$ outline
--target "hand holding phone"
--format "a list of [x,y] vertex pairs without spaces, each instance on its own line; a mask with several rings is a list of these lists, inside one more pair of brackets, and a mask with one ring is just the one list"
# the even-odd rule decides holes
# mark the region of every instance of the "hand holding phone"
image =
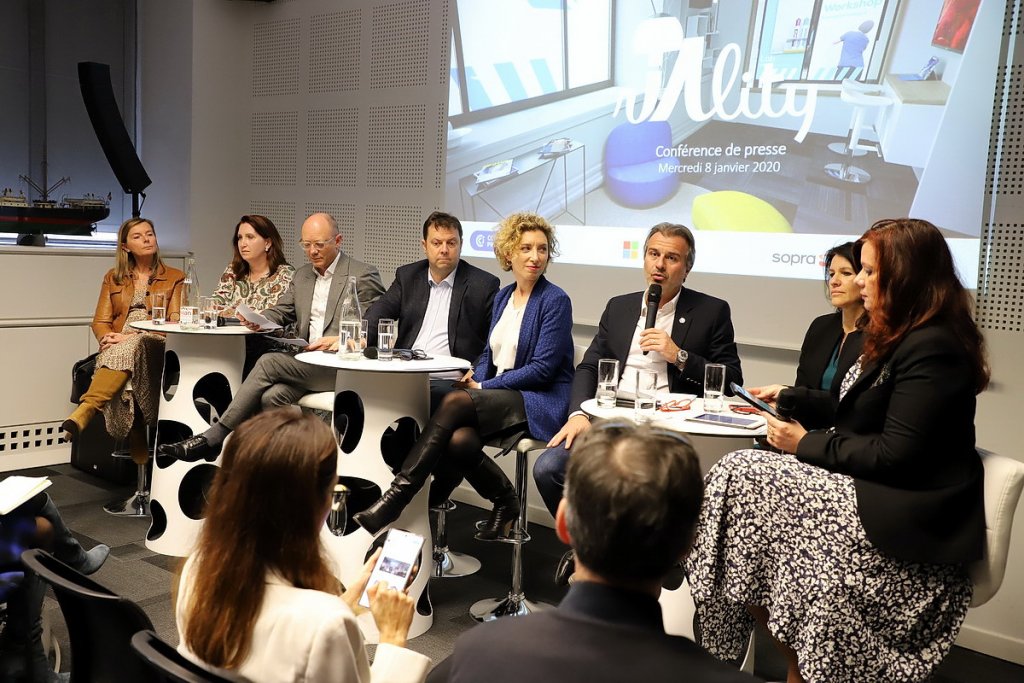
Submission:
[[738,396],[751,405],[763,411],[776,418],[781,419],[776,409],[767,403],[755,397],[742,387],[734,382],[730,382],[730,388],[734,395]]
[[[392,528],[388,533],[381,552],[367,582],[367,589],[383,582],[386,587],[404,591],[415,568],[419,562],[424,540],[422,536],[402,530]],[[368,590],[364,590],[358,604],[367,608],[371,608]]]

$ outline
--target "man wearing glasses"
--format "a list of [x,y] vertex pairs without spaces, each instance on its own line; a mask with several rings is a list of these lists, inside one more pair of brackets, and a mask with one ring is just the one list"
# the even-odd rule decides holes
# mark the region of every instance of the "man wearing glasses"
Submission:
[[[295,324],[297,336],[310,342],[306,350],[324,350],[337,343],[343,290],[349,276],[357,277],[357,294],[362,310],[367,310],[385,291],[377,268],[351,258],[340,250],[342,239],[336,220],[328,213],[314,213],[307,218],[301,228],[301,245],[310,263],[295,272],[291,287],[275,305],[262,313],[267,319],[284,326]],[[309,392],[334,391],[336,374],[334,369],[304,363],[285,353],[268,353],[260,357],[220,420],[203,433],[173,444],[162,444],[158,449],[161,454],[184,460],[214,459],[219,453],[224,439],[237,426],[261,409],[292,404]],[[253,330],[258,326],[242,321]]]

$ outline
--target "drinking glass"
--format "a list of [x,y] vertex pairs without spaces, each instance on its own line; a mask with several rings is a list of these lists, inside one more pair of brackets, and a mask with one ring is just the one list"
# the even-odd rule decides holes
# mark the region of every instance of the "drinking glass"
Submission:
[[656,396],[658,385],[658,376],[655,371],[645,370],[639,370],[636,379],[635,420],[638,424],[653,420],[656,410]]
[[394,346],[397,336],[397,329],[398,321],[393,319],[385,319],[381,318],[378,323],[378,359],[382,361],[392,361]]
[[344,484],[336,484],[332,495],[331,506],[328,514],[327,523],[329,531],[336,536],[343,536],[345,532],[347,524],[347,498],[349,494],[349,490]]
[[726,372],[726,368],[723,364],[708,363],[705,365],[704,394],[703,407],[706,412],[711,412],[716,413],[724,410],[724,402],[723,395]]
[[359,320],[344,320],[340,322],[339,331],[339,357],[349,360],[357,360],[362,358],[360,339],[361,332]]
[[155,292],[151,294],[151,320],[154,325],[163,325],[166,321],[166,315],[167,293]]
[[597,387],[596,396],[598,407],[603,408],[614,408],[616,404],[618,379],[619,375],[619,361],[615,359],[600,359],[598,365]]
[[368,321],[365,319],[360,319],[360,349],[365,349],[367,345],[368,333]]
[[216,329],[217,325],[218,308],[219,306],[217,300],[212,297],[201,297],[201,325],[203,329],[211,330]]

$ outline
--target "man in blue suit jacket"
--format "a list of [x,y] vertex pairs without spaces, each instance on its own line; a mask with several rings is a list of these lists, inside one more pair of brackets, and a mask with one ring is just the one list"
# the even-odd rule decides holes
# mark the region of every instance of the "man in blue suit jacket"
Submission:
[[711,656],[685,637],[666,634],[658,598],[665,577],[689,550],[703,499],[703,484],[696,453],[681,434],[607,423],[589,431],[577,441],[568,469],[568,485],[556,513],[556,534],[573,548],[577,565],[576,580],[557,609],[484,623],[459,636],[452,655],[430,672],[428,683],[474,681],[505,683],[536,681],[743,683],[758,680]]
[[550,441],[548,450],[535,462],[534,475],[538,489],[550,512],[554,514],[562,494],[565,470],[573,440],[589,428],[590,419],[580,408],[583,401],[594,397],[597,386],[597,368],[599,359],[619,360],[619,393],[628,396],[634,395],[637,370],[652,370],[659,375],[659,391],[703,395],[704,370],[707,362],[726,365],[725,387],[731,382],[743,383],[729,306],[725,301],[682,287],[695,261],[695,242],[690,229],[678,224],[660,223],[650,230],[644,245],[644,272],[648,285],[659,284],[662,290],[655,326],[646,330],[645,291],[615,297],[609,301],[601,318],[598,331],[575,373],[569,407],[569,419]]

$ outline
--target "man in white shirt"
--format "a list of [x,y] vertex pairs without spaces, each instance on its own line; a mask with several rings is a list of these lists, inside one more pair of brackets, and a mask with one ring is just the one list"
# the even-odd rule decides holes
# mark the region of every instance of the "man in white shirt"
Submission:
[[548,448],[535,463],[534,476],[539,490],[550,512],[554,514],[562,496],[565,470],[573,440],[590,427],[589,417],[579,408],[583,401],[595,397],[598,360],[617,359],[620,367],[619,395],[628,398],[634,397],[638,370],[651,370],[658,374],[658,390],[662,392],[703,394],[704,369],[707,362],[726,365],[726,388],[732,380],[742,385],[742,377],[729,306],[725,301],[685,288],[684,283],[695,261],[695,243],[691,230],[681,225],[661,222],[650,230],[644,245],[644,272],[648,286],[657,283],[663,288],[654,327],[646,328],[646,291],[619,296],[608,301],[597,333],[575,373],[567,422],[551,440]]
[[[336,220],[328,213],[313,213],[302,225],[300,243],[310,262],[296,271],[290,288],[275,305],[262,313],[270,320],[283,326],[295,323],[297,336],[310,342],[307,350],[325,350],[337,343],[343,292],[349,275],[357,277],[357,294],[362,310],[366,310],[384,291],[378,269],[348,256],[340,250],[342,239]],[[157,448],[160,454],[184,460],[215,459],[227,434],[262,408],[292,404],[309,392],[334,391],[336,370],[301,362],[285,353],[268,353],[261,356],[218,422],[203,433],[173,444],[162,444]]]

